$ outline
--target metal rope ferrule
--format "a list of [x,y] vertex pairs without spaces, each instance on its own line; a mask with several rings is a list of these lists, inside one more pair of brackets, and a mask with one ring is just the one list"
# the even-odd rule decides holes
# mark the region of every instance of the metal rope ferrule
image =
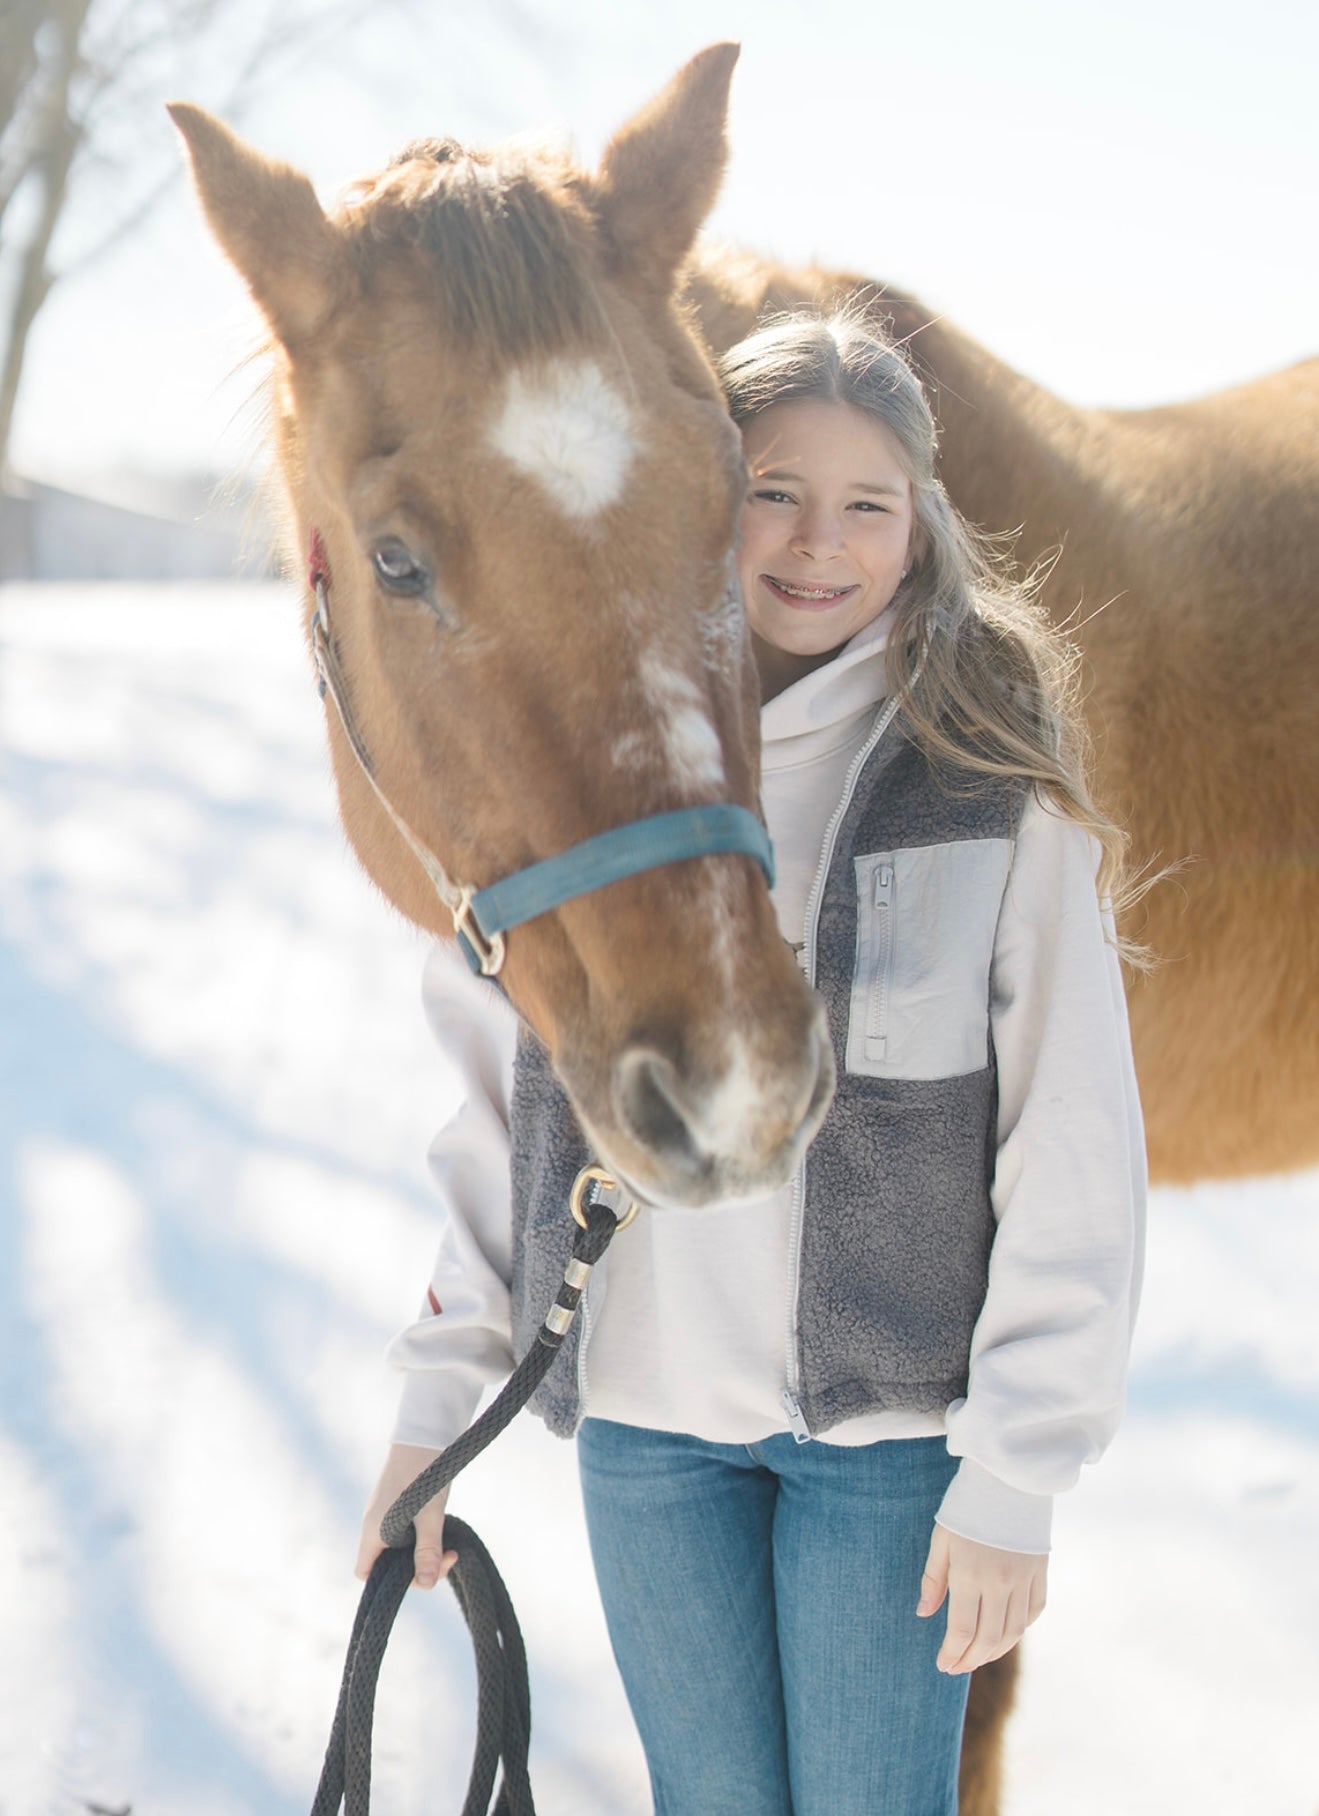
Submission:
[[572,1255],[566,1267],[559,1292],[538,1333],[538,1342],[550,1349],[558,1349],[574,1323],[594,1267],[613,1235],[633,1221],[641,1208],[603,1168],[593,1164],[580,1171],[570,1193],[570,1211],[578,1226]]

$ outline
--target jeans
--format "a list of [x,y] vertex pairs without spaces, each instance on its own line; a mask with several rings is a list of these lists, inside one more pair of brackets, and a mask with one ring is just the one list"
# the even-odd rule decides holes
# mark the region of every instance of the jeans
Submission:
[[589,1536],[611,1641],[647,1757],[658,1816],[956,1816],[960,1743],[969,1677],[939,1674],[934,1665],[946,1618],[914,1615],[935,1512],[956,1466],[941,1437],[886,1441],[859,1448],[797,1442],[785,1433],[745,1447],[587,1418],[577,1440]]

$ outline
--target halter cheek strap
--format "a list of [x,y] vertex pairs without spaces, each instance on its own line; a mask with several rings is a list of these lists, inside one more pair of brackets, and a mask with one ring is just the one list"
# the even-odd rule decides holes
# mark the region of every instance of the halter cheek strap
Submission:
[[483,889],[453,883],[436,857],[405,822],[378,784],[371,757],[349,708],[345,681],[331,634],[329,607],[330,569],[320,531],[312,529],[308,577],[318,605],[310,627],[321,696],[330,694],[352,751],[385,812],[423,868],[453,920],[455,935],[472,972],[494,978],[504,965],[505,932],[603,886],[680,860],[719,854],[741,854],[755,859],[772,888],[775,878],[772,846],[762,822],[748,810],[733,803],[716,803],[659,814],[598,834]]

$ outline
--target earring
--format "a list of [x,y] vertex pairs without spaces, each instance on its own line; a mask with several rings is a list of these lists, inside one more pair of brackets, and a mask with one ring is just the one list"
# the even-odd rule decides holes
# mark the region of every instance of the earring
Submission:
[[904,568],[901,572],[900,578],[905,579],[909,573],[909,569],[904,567]]

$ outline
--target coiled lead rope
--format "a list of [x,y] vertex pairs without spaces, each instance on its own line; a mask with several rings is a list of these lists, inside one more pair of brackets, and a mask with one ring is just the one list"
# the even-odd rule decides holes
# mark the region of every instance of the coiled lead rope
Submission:
[[[414,1571],[415,1513],[443,1489],[508,1426],[543,1381],[575,1317],[591,1271],[605,1251],[621,1220],[606,1204],[582,1203],[579,1189],[573,1193],[579,1223],[563,1284],[536,1339],[492,1405],[403,1492],[385,1514],[380,1531],[387,1548],[375,1562],[361,1596],[347,1652],[335,1715],[311,1816],[360,1816],[369,1816],[373,1714],[378,1676],[390,1633]],[[484,1545],[466,1524],[446,1514],[444,1543],[458,1551],[458,1561],[448,1575],[473,1638],[478,1670],[477,1740],[463,1816],[535,1816],[527,1768],[530,1733],[530,1703],[524,1644],[508,1592]],[[501,1760],[504,1771],[492,1812],[489,1803]]]

